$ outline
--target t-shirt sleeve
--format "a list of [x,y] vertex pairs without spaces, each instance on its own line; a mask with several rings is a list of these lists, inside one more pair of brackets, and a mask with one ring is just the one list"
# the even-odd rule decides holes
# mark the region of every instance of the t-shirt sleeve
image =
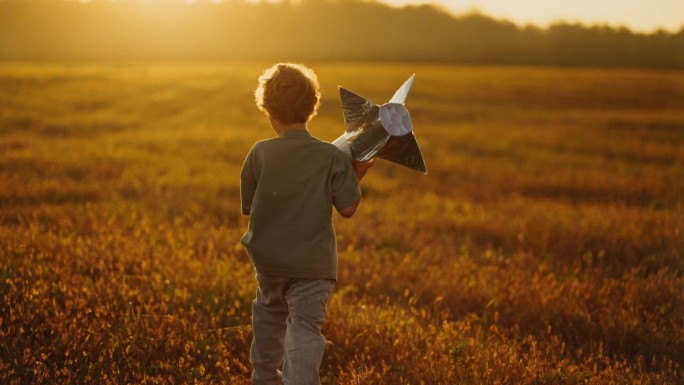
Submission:
[[254,165],[254,156],[255,148],[253,147],[250,151],[245,160],[242,167],[241,174],[240,193],[241,191],[241,213],[246,216],[251,215],[251,206],[256,190],[257,182]]
[[332,176],[332,186],[333,204],[338,211],[343,209],[359,201],[361,197],[358,180],[356,176],[351,162],[345,154],[337,149],[334,160]]

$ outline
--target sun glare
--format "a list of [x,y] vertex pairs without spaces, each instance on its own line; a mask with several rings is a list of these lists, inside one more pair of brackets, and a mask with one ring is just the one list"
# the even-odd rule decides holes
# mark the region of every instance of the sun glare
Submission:
[[505,18],[519,24],[533,24],[544,27],[558,21],[578,22],[585,24],[605,24],[613,26],[625,26],[636,31],[651,32],[662,28],[672,31],[677,31],[684,26],[684,3],[680,0],[655,0],[648,2],[637,0],[610,1],[578,0],[572,2],[557,0],[522,0],[514,2],[505,2],[497,0],[381,0],[391,5],[400,6],[411,4],[435,3],[442,6],[452,12],[458,14],[468,13],[475,9],[485,14],[498,18]]

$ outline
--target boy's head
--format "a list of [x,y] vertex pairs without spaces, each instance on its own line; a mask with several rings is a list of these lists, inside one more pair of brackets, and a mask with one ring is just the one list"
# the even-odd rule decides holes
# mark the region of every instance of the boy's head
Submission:
[[284,124],[305,123],[315,116],[320,103],[320,93],[317,77],[313,70],[302,65],[289,63],[278,63],[265,71],[259,78],[259,84],[255,92],[256,102],[259,109],[263,111],[271,118]]

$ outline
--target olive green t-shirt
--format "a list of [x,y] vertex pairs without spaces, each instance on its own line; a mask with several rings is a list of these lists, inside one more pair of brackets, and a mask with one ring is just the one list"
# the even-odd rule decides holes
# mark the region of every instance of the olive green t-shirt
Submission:
[[241,174],[241,188],[242,214],[250,216],[249,228],[241,240],[257,270],[261,273],[268,275],[298,278],[314,278],[337,279],[337,252],[335,232],[332,221],[332,208],[342,209],[355,203],[361,199],[358,181],[349,158],[335,146],[313,137],[305,129],[285,130],[279,137],[257,142],[250,151],[244,162]]

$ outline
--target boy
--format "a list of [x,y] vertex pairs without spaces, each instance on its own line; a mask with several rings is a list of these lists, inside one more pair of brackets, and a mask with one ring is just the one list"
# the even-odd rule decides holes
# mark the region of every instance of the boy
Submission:
[[[278,137],[257,142],[246,157],[241,174],[242,214],[250,217],[249,227],[241,240],[255,266],[258,285],[252,318],[254,336],[250,352],[253,369],[252,384],[320,385],[318,372],[324,351],[325,340],[321,333],[327,302],[337,276],[337,255],[335,234],[332,222],[332,207],[347,219],[355,213],[361,198],[359,182],[373,162],[352,163],[346,155],[333,145],[315,138],[308,132],[307,123],[315,115],[320,104],[320,95],[317,77],[311,69],[297,64],[279,63],[264,72],[255,93],[257,106],[264,112]],[[282,374],[278,369],[282,362]]]

